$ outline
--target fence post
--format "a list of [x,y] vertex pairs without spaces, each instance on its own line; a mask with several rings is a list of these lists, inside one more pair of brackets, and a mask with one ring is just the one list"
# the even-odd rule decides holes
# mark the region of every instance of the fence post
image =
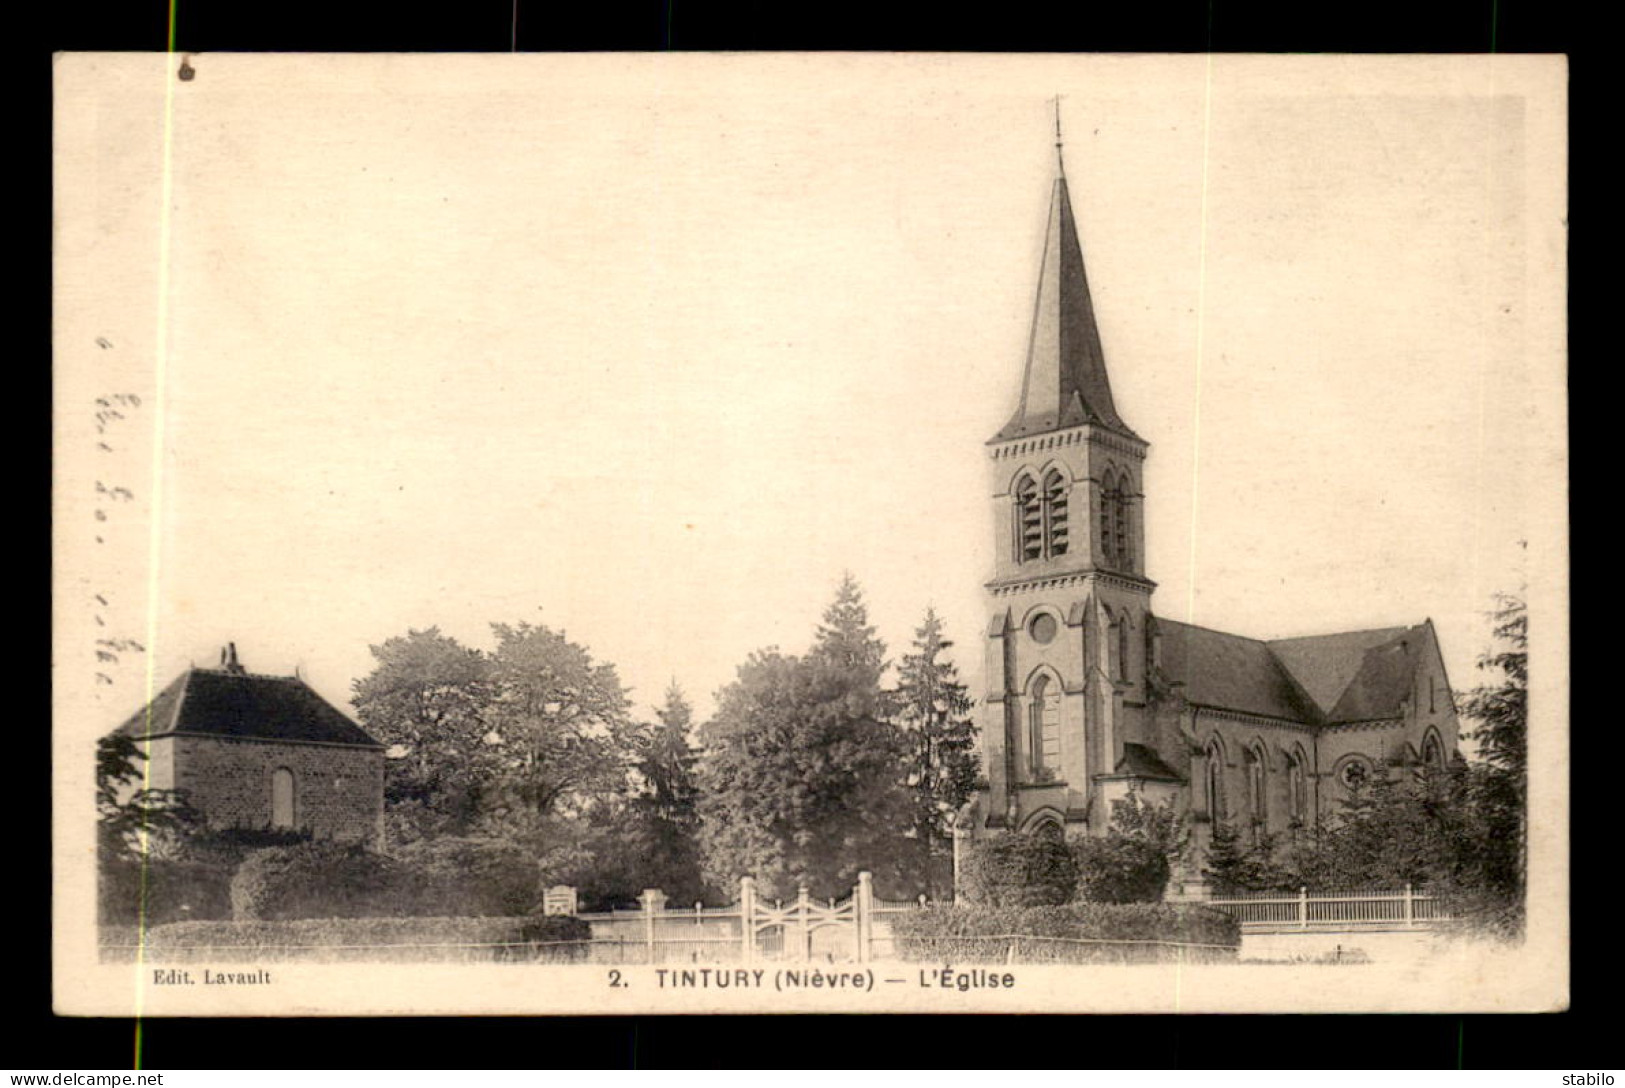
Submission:
[[1407,929],[1415,927],[1413,900],[1413,891],[1411,883],[1407,882],[1404,891],[1404,924]]
[[746,963],[753,962],[755,957],[754,918],[756,895],[754,878],[746,876],[740,880],[740,912],[742,935],[742,961]]
[[659,889],[645,889],[640,897],[643,910],[645,941],[648,957],[647,962],[653,965],[656,961],[656,921],[659,914],[664,910],[667,896]]
[[1308,920],[1307,913],[1307,890],[1306,886],[1300,886],[1300,890],[1298,900],[1298,926],[1300,930],[1306,930]]
[[872,957],[872,875],[867,871],[861,871],[857,885],[854,890],[854,916],[857,944],[857,959],[859,963],[869,962]]
[[811,962],[810,935],[810,905],[809,894],[807,886],[803,885],[798,888],[797,906],[799,954],[803,962]]

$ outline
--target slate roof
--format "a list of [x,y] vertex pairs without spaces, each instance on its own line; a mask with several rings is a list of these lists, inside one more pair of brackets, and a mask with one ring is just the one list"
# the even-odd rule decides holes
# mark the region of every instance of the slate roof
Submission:
[[1115,409],[1065,176],[1055,179],[1020,401],[1012,418],[991,441],[996,442],[1091,423],[1137,438]]
[[1116,775],[1145,779],[1181,782],[1186,780],[1161,759],[1152,748],[1133,742],[1124,742],[1123,755],[1113,770]]
[[1162,644],[1162,670],[1169,679],[1184,682],[1183,696],[1192,704],[1299,722],[1318,723],[1322,716],[1319,709],[1265,642],[1157,617],[1156,621]]
[[1162,635],[1163,672],[1172,680],[1184,682],[1184,698],[1196,705],[1312,724],[1334,724],[1399,718],[1430,636],[1427,624],[1339,633],[1266,642],[1159,618],[1155,620]]
[[1425,624],[1412,627],[1388,628],[1271,642],[1270,646],[1306,685],[1324,710],[1328,724],[1396,718],[1412,688],[1413,679],[1429,635]]
[[1267,644],[1294,675],[1323,711],[1329,713],[1359,672],[1367,651],[1401,637],[1410,629],[1403,626],[1298,638],[1273,640]]
[[262,675],[238,671],[191,668],[160,692],[150,704],[150,727],[148,708],[139,711],[115,732],[134,738],[182,733],[245,739],[259,739],[367,747],[382,747],[377,741],[298,678]]

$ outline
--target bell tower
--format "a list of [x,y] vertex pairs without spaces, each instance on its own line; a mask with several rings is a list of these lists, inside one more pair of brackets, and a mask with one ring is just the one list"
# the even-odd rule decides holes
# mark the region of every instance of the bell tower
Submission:
[[1138,740],[1146,697],[1146,639],[1153,584],[1144,574],[1142,466],[1149,446],[1126,425],[1114,406],[1062,159],[1057,111],[1057,161],[1025,365],[1015,413],[988,443],[996,564],[988,591],[987,665],[982,735],[989,789],[981,804],[983,825],[1029,830],[1051,821],[1067,834],[1102,833],[1109,814],[1097,779],[1112,775],[1123,756],[1123,742]]

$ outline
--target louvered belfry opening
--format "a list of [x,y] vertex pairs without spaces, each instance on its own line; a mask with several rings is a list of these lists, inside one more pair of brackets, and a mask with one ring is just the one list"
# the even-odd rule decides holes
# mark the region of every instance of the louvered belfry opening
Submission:
[[1045,496],[1046,530],[1048,553],[1051,557],[1065,555],[1068,549],[1067,484],[1060,472],[1052,470],[1046,478],[1044,490]]
[[1023,562],[1042,558],[1044,549],[1044,521],[1039,489],[1032,477],[1024,475],[1018,485],[1016,493],[1018,543],[1019,555]]
[[1129,571],[1133,569],[1132,554],[1129,544],[1129,510],[1127,478],[1120,479],[1114,498],[1113,530],[1115,534],[1114,550],[1118,569]]
[[1117,509],[1117,488],[1115,475],[1108,473],[1102,483],[1100,493],[1100,519],[1102,559],[1107,568],[1117,568],[1117,547],[1118,535],[1115,524]]

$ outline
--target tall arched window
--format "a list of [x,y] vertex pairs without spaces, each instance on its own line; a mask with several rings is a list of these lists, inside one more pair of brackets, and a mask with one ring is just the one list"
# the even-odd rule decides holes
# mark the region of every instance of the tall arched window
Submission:
[[282,829],[291,829],[296,827],[296,810],[295,779],[292,771],[284,767],[276,769],[273,773],[271,784],[271,823],[273,828]]
[[1267,823],[1266,765],[1264,755],[1255,744],[1244,751],[1244,760],[1246,775],[1248,811],[1249,818],[1255,825]]
[[1117,622],[1114,626],[1114,633],[1116,644],[1117,668],[1115,675],[1116,679],[1123,681],[1129,681],[1131,673],[1131,641],[1128,621],[1126,617]]
[[1044,537],[1043,513],[1038,486],[1032,477],[1024,474],[1018,482],[1015,491],[1017,550],[1018,561],[1024,562],[1041,558],[1043,553]]
[[1068,484],[1060,472],[1051,469],[1044,481],[1045,541],[1047,554],[1052,557],[1066,554],[1068,547]]
[[1116,548],[1118,536],[1115,525],[1119,507],[1116,475],[1108,469],[1101,483],[1100,500],[1100,527],[1102,559],[1106,567],[1115,569],[1118,565]]
[[1290,817],[1295,823],[1306,820],[1308,807],[1307,786],[1307,776],[1302,753],[1297,750],[1287,755],[1288,797]]
[[1437,736],[1430,733],[1424,743],[1422,758],[1423,764],[1429,769],[1435,771],[1442,771],[1445,766],[1445,761],[1442,746]]
[[1060,764],[1059,694],[1050,676],[1040,675],[1032,684],[1028,713],[1030,764],[1035,777],[1043,778],[1053,774]]
[[1223,782],[1223,754],[1220,746],[1215,739],[1207,747],[1205,761],[1205,783],[1206,801],[1210,818],[1215,822],[1222,822],[1226,815]]

